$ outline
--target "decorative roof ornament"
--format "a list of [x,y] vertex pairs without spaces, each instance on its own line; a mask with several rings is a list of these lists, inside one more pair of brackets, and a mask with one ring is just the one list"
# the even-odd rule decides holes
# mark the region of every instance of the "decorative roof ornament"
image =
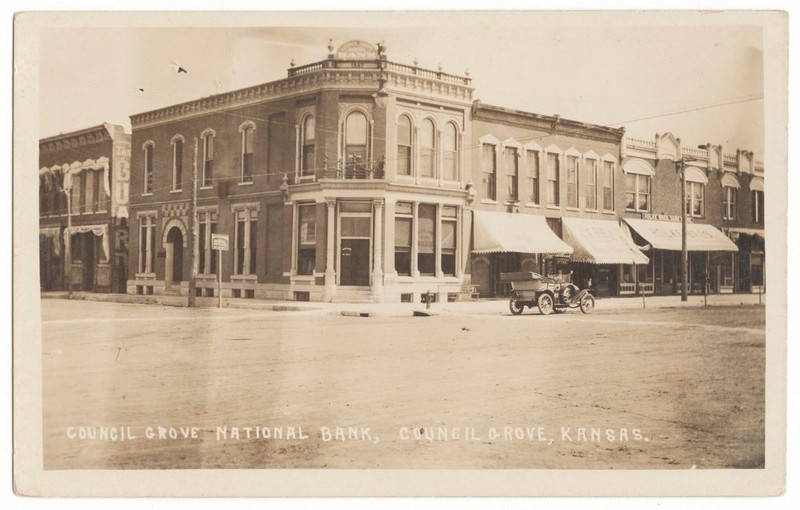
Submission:
[[294,68],[296,64],[294,59],[292,58],[290,62],[290,67]]
[[419,63],[418,57],[417,59],[415,56],[413,63],[415,67],[418,67]]
[[329,39],[329,43],[327,47],[329,53],[333,53],[334,50],[333,41],[332,39]]
[[338,60],[376,60],[378,57],[378,49],[370,43],[362,40],[352,40],[341,45],[336,52],[335,57]]

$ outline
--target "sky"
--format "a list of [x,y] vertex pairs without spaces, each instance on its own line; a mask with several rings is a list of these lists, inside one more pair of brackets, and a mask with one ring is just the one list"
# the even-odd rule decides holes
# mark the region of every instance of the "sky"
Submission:
[[[359,17],[348,27],[340,21],[324,27],[204,28],[104,28],[100,27],[54,28],[42,32],[40,52],[40,136],[46,137],[107,122],[130,128],[129,115],[240,88],[285,78],[291,59],[300,65],[326,59],[329,38],[336,47],[349,40],[385,41],[389,61],[411,64],[417,58],[421,67],[435,69],[440,63],[446,73],[462,74],[468,69],[475,89],[474,98],[490,104],[605,125],[624,126],[629,136],[653,140],[655,133],[672,132],[689,148],[704,143],[722,144],[725,153],[734,153],[737,148],[755,151],[758,160],[763,155],[764,108],[763,57],[761,28],[748,25],[703,25],[701,19],[689,24],[663,23],[657,12],[635,21],[614,17],[598,19],[569,16],[521,14],[494,19],[485,14],[433,15],[406,23],[382,12],[368,28]],[[189,71],[178,75],[171,66],[175,62]]]

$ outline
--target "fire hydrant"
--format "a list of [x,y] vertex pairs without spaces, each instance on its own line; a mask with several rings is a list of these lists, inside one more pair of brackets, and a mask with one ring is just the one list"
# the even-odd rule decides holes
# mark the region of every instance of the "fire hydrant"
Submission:
[[433,301],[434,295],[429,289],[424,295],[425,299],[426,307],[426,309],[430,309],[432,301]]

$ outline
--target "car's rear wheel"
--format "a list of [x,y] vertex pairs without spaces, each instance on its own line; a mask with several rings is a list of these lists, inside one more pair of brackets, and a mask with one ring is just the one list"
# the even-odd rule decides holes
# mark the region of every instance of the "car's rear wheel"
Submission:
[[522,314],[525,305],[521,302],[517,300],[516,296],[511,296],[509,303],[509,309],[513,315],[518,315]]
[[537,301],[537,305],[539,310],[542,315],[548,315],[552,313],[554,309],[554,304],[553,299],[551,295],[547,293],[542,293],[539,297]]

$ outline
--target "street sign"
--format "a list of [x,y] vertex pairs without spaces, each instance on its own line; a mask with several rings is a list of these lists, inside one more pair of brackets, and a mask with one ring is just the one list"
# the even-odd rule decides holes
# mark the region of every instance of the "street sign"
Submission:
[[211,234],[211,248],[215,250],[228,251],[229,249],[229,236],[225,234]]

